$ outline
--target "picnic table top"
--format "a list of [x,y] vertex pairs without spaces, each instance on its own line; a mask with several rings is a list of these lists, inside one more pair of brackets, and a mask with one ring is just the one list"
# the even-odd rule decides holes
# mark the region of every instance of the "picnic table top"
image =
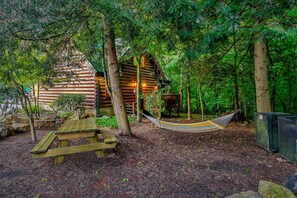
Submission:
[[88,119],[72,120],[68,120],[60,127],[56,133],[57,134],[71,133],[82,132],[93,132],[97,131],[97,126],[94,118],[86,118]]

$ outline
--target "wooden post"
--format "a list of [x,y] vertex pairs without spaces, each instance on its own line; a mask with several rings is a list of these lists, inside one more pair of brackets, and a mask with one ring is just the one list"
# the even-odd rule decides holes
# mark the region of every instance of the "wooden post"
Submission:
[[141,81],[141,65],[140,61],[139,61],[136,56],[137,68],[137,88],[136,86],[137,90],[137,100],[136,98],[137,106],[137,122],[140,122],[141,120],[141,96],[142,92],[141,90],[142,86]]

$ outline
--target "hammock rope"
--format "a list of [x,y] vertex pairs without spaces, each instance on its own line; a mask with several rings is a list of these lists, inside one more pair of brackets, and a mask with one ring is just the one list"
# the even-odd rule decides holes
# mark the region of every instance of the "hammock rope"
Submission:
[[210,120],[202,122],[186,124],[179,123],[175,123],[163,121],[159,119],[154,118],[145,114],[141,112],[145,117],[153,123],[160,128],[176,131],[190,133],[197,133],[213,131],[223,129],[227,126],[232,119],[235,114],[241,111],[239,110],[237,111],[227,115]]

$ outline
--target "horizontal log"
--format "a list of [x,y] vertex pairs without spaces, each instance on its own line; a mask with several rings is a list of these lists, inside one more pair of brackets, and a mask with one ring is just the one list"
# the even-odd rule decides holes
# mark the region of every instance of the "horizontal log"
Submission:
[[91,88],[79,87],[71,87],[73,88],[69,87],[54,87],[56,88],[51,88],[46,91],[58,91],[56,92],[61,91],[78,91],[87,92],[85,91],[94,92],[96,90],[95,87]]

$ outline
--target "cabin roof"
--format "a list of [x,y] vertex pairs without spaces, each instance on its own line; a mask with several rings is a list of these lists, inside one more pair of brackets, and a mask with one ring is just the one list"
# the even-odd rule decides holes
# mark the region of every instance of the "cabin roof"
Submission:
[[[147,56],[148,61],[152,64],[155,69],[156,75],[160,82],[164,85],[170,83],[171,81],[164,73],[156,60],[152,54],[148,53]],[[88,60],[96,71],[98,73],[103,73],[103,69],[102,62],[99,60],[91,56],[86,58],[88,59]]]

